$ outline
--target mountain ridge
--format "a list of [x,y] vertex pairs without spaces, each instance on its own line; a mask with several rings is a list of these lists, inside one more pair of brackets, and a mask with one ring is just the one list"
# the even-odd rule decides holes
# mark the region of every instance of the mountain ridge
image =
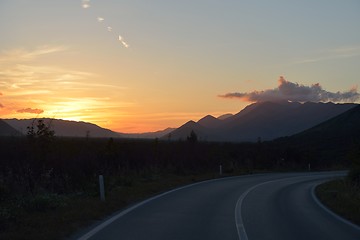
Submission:
[[55,131],[55,136],[66,137],[121,137],[121,134],[110,130],[105,128],[100,127],[95,124],[81,121],[74,121],[58,119],[42,118],[36,119],[4,119],[2,120],[24,135],[26,135],[28,126],[37,125],[36,120],[43,120],[46,125],[50,126],[51,129]]
[[[211,115],[207,115],[196,122],[191,120],[187,122],[178,128],[169,128],[155,132],[139,133],[122,133],[103,128],[92,123],[72,121],[59,119],[39,118],[45,120],[45,124],[50,124],[55,132],[56,136],[73,137],[94,137],[133,138],[152,139],[159,138],[165,140],[186,140],[192,130],[196,133],[200,141],[247,142],[254,142],[260,140],[273,140],[277,138],[289,136],[302,132],[347,111],[348,110],[360,105],[352,103],[317,103],[309,102],[303,103],[282,101],[284,102],[261,102],[250,104],[236,114],[226,114],[217,118]],[[27,127],[35,123],[36,119],[0,119],[0,136],[13,136],[26,135]],[[5,128],[9,130],[1,130]]]
[[97,125],[89,122],[58,119],[45,118],[31,119],[14,119],[0,119],[0,124],[2,122],[7,125],[13,129],[14,133],[9,133],[4,130],[0,127],[0,137],[2,132],[4,133],[3,136],[11,136],[15,135],[18,136],[27,134],[27,127],[33,125],[37,126],[36,120],[44,120],[45,124],[50,126],[51,129],[55,131],[55,136],[64,137],[84,137],[107,138],[111,137],[114,138],[129,138],[148,139],[152,139],[159,138],[175,130],[175,128],[166,128],[166,129],[153,132],[135,133],[126,133],[116,132],[109,129],[104,128]]
[[19,132],[4,121],[0,119],[0,136],[19,136],[22,134]]
[[[239,112],[223,120],[217,119],[215,126],[213,117],[208,115],[198,121],[199,122],[190,121],[180,127],[172,133],[174,139],[186,139],[191,130],[195,131],[200,140],[215,141],[240,142],[248,141],[253,142],[260,139],[265,140],[271,140],[285,136],[290,136],[305,130],[342,113],[358,105],[351,103],[319,103],[307,102],[303,103],[282,101],[283,102],[272,102],[271,101],[254,103],[249,105]],[[191,127],[188,123],[191,122]]]
[[310,155],[312,155],[312,158],[319,162],[324,161],[331,165],[332,164],[336,165],[340,162],[350,164],[351,155],[355,149],[358,149],[360,141],[360,105],[358,105],[341,114],[297,134],[287,137],[283,137],[273,140],[274,144],[289,149],[296,149],[301,152],[305,152]]

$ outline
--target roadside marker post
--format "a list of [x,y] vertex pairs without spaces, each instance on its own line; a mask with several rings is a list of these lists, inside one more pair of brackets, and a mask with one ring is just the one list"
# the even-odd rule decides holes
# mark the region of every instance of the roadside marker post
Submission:
[[221,177],[222,173],[222,165],[220,165],[219,168],[219,174]]
[[105,193],[104,184],[104,180],[103,175],[99,175],[99,181],[100,195],[100,199],[101,201],[105,201]]

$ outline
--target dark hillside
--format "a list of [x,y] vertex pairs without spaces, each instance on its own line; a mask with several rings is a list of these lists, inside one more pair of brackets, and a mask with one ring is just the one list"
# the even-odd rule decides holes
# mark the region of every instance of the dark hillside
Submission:
[[342,145],[354,143],[360,141],[360,106],[356,106],[356,107],[349,110],[344,113],[337,116],[331,119],[313,127],[305,131],[288,138],[293,142],[319,143],[320,142],[336,143]]
[[222,121],[221,120],[210,115],[208,115],[204,117],[197,122],[199,124],[205,127],[209,128],[213,128],[218,127],[221,123]]
[[2,120],[0,120],[0,136],[19,136],[22,135],[8,124]]
[[[352,104],[318,103],[308,102],[304,103],[281,101],[279,102],[260,102],[252,104],[246,107],[238,113],[223,120],[217,119],[211,116],[207,116],[203,118],[196,123],[192,122],[192,129],[199,135],[201,139],[209,141],[228,142],[255,142],[259,139],[267,141],[282,137],[294,135],[332,118],[358,105]],[[173,140],[185,139],[189,132],[189,122],[170,134],[174,136]]]
[[292,137],[280,138],[274,142],[279,143],[296,148],[300,151],[305,152],[311,152],[317,155],[318,161],[326,161],[330,162],[347,161],[348,156],[354,147],[360,143],[360,107],[359,105],[335,117],[298,134],[291,136]]
[[121,135],[108,129],[102,128],[94,124],[85,122],[81,122],[65,120],[57,119],[42,118],[38,119],[20,119],[22,120],[14,119],[4,119],[5,122],[23,134],[26,134],[27,130],[27,127],[33,125],[31,124],[36,124],[37,120],[43,120],[45,124],[50,126],[51,129],[55,131],[56,136],[69,137],[115,137],[113,138],[121,137]]

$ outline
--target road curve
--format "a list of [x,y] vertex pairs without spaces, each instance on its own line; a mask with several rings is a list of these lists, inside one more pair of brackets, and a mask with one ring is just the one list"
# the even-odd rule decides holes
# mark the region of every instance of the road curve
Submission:
[[249,240],[264,239],[352,239],[360,239],[360,228],[346,223],[337,217],[331,214],[318,204],[312,194],[313,187],[326,180],[344,175],[344,172],[327,172],[325,173],[301,173],[261,174],[219,179],[191,185],[174,190],[147,200],[131,207],[119,213],[96,226],[86,233],[79,234],[73,239],[110,239],[129,239],[133,240],[152,239],[162,240],[220,239]]

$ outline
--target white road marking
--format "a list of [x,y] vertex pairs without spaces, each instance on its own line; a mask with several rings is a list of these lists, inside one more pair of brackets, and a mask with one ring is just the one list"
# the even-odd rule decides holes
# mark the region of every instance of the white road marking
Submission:
[[[287,177],[279,179],[268,181],[258,184],[250,188],[241,195],[238,200],[236,204],[235,211],[235,221],[238,234],[239,240],[248,240],[248,237],[245,229],[243,220],[242,216],[242,212],[241,208],[242,208],[243,201],[250,192],[259,187],[263,185],[275,182],[287,180],[297,178],[307,178],[316,176],[315,174],[313,175],[303,176],[299,176]],[[339,176],[337,177],[344,176],[344,174],[338,174]]]
[[[115,221],[120,218],[139,207],[140,207],[154,200],[162,197],[166,195],[174,192],[180,190],[195,186],[200,184],[223,180],[225,179],[224,178],[220,178],[218,179],[214,179],[195,183],[181,187],[177,188],[161,194],[155,196],[139,203],[123,211],[122,211],[116,215],[105,221],[88,232],[84,235],[77,239],[80,240],[86,240],[92,237],[97,233]],[[226,179],[239,178],[244,176],[234,176],[236,177],[231,177],[225,178]]]
[[239,238],[241,240],[248,240],[242,217],[242,212],[241,210],[243,201],[248,194],[253,190],[256,188],[266,184],[278,181],[285,180],[283,179],[276,179],[278,180],[273,180],[261,183],[254,186],[250,188],[241,195],[238,200],[236,204],[235,211],[235,221]]
[[320,202],[320,201],[317,197],[315,193],[315,189],[318,185],[322,184],[320,183],[315,185],[314,185],[311,190],[311,194],[313,199],[316,203],[319,206],[328,213],[338,220],[360,231],[360,226],[357,225],[342,217],[338,215],[332,211]]

